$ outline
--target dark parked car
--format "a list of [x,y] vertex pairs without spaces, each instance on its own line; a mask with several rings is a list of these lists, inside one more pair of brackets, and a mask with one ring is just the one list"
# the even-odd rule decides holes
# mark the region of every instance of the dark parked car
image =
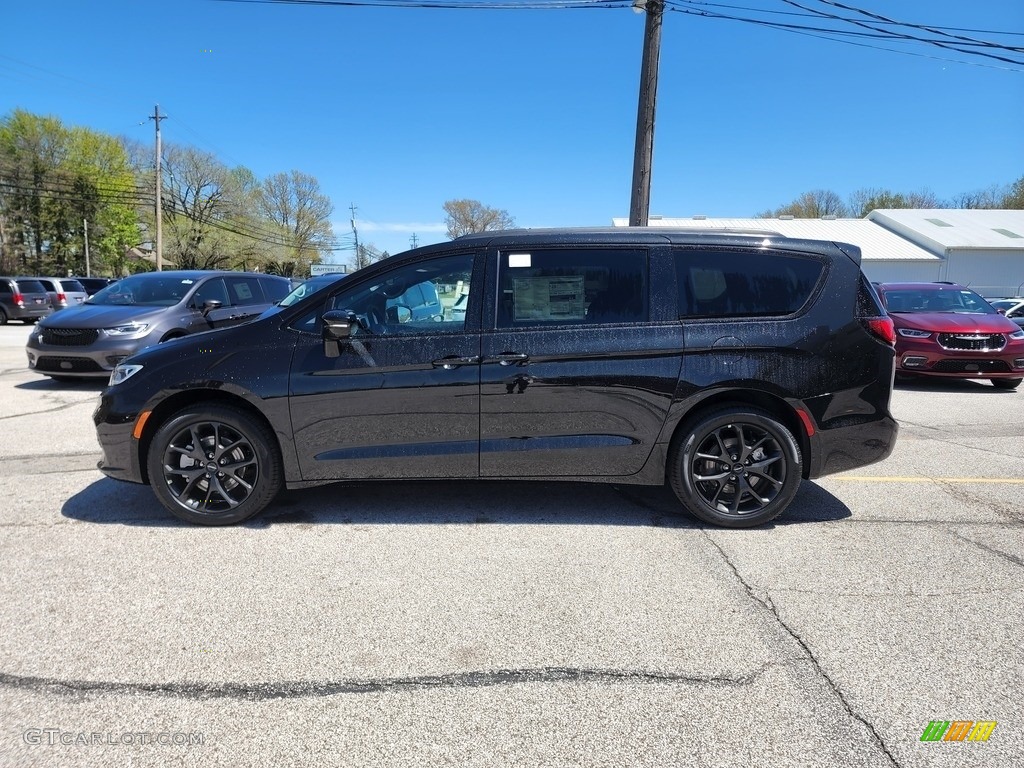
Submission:
[[10,320],[20,320],[27,324],[34,323],[52,313],[52,306],[45,288],[36,278],[0,277],[0,325],[4,325]]
[[[852,245],[788,239],[776,234],[632,229],[511,231],[468,236],[406,253],[372,265],[287,307],[274,308],[252,323],[147,348],[118,365],[94,415],[103,454],[100,469],[112,478],[150,484],[162,504],[176,516],[199,524],[229,524],[244,520],[268,506],[282,486],[298,488],[345,480],[413,478],[517,478],[671,485],[686,510],[710,523],[741,528],[766,522],[788,507],[801,481],[883,460],[892,449],[898,427],[889,412],[893,373],[893,327],[860,269],[860,251]],[[429,284],[448,308],[465,292],[465,312],[416,316]]]
[[[82,284],[75,278],[61,278],[41,277],[36,279],[43,285],[49,297],[51,305],[54,311],[81,304],[89,295]],[[21,281],[25,278],[17,278]]]
[[29,368],[58,380],[97,377],[108,379],[117,363],[142,348],[190,334],[242,323],[258,315],[288,293],[290,285],[286,278],[260,274],[222,271],[162,271],[139,274],[119,280],[90,297],[83,304],[57,312],[33,329],[26,346]]
[[75,279],[81,284],[90,296],[94,294],[116,281],[116,278],[98,277],[76,277]]
[[1024,330],[996,310],[986,300],[966,287],[953,283],[882,283],[877,286],[879,295],[896,326],[897,375],[906,378],[921,376],[965,378],[988,378],[995,387],[1015,390],[1024,378]]

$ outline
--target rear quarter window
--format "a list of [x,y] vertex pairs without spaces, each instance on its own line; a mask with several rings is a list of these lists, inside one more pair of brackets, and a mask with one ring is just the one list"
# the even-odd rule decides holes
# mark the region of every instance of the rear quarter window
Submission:
[[789,315],[798,312],[811,297],[824,271],[825,263],[817,258],[759,251],[713,251],[681,249],[675,253],[680,318],[748,317]]

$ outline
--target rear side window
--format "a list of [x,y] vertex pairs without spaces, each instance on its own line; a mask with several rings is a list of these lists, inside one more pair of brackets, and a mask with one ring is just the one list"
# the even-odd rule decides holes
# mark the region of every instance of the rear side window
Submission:
[[227,279],[227,286],[230,296],[230,305],[235,306],[243,306],[267,303],[263,295],[260,282],[256,277],[231,277]]
[[865,276],[862,273],[859,285],[857,299],[857,317],[878,317],[885,316],[886,312],[882,309],[881,304],[876,292]]
[[811,296],[824,270],[824,263],[814,258],[767,252],[679,250],[675,253],[680,318],[767,316],[787,315],[797,312]]
[[284,280],[260,280],[267,303],[276,303],[280,301],[290,292],[291,286],[289,282]]
[[642,322],[647,319],[648,272],[646,250],[574,248],[570,249],[540,249],[507,251],[500,254],[498,309],[498,327],[603,323]]

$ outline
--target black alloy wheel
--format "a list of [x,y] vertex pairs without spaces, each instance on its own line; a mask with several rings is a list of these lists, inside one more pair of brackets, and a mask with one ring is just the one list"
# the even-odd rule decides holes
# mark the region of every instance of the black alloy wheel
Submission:
[[701,520],[716,525],[739,528],[755,526],[771,520],[783,512],[796,494],[802,475],[802,462],[799,448],[791,431],[773,415],[758,408],[729,407],[702,414],[684,426],[670,453],[670,481],[674,491],[688,511]]
[[225,525],[241,522],[262,511],[276,496],[282,484],[280,452],[275,437],[264,423],[242,410],[231,406],[200,404],[182,410],[159,428],[150,446],[148,464],[150,481],[159,500],[172,514],[188,522],[209,525]]

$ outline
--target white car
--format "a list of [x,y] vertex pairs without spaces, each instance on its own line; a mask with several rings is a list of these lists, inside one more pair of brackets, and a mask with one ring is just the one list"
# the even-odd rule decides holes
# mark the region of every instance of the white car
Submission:
[[1024,318],[1024,297],[1017,297],[1015,298],[993,299],[988,300],[990,305],[998,310],[1002,310],[1006,317],[1014,320]]

